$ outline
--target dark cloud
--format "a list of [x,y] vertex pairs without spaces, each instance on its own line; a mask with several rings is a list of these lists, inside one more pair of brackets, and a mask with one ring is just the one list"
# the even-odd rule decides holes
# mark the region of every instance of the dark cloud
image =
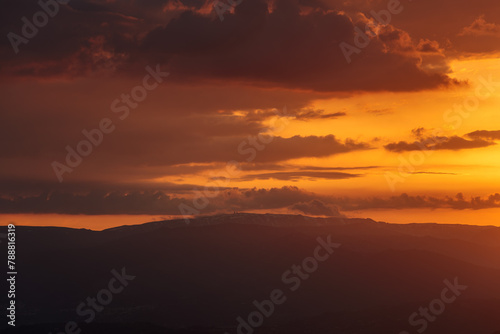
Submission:
[[160,191],[145,191],[125,192],[115,191],[109,192],[96,190],[83,194],[79,194],[56,191],[33,196],[0,198],[0,212],[5,213],[49,213],[72,214],[102,215],[111,214],[129,214],[133,215],[146,214],[179,214],[178,206],[182,203],[191,203],[186,200],[174,198]]
[[[429,74],[418,68],[420,60],[411,41],[401,31],[387,28],[395,36],[391,37],[389,33],[382,34],[360,53],[357,61],[348,65],[339,45],[342,41],[353,43],[355,27],[366,22],[352,22],[351,18],[340,12],[313,11],[302,15],[296,1],[277,1],[273,12],[269,14],[266,2],[262,0],[244,2],[236,8],[234,14],[226,14],[223,22],[190,12],[185,13],[162,28],[155,29],[144,40],[144,47],[147,51],[174,55],[171,65],[184,75],[189,77],[241,80],[251,83],[324,91],[372,90],[417,90],[454,84],[445,74]],[[406,53],[402,54],[402,43]]]
[[[215,197],[207,199],[207,205],[202,209],[196,210],[192,197],[185,196],[181,197],[172,196],[162,191],[149,190],[145,191],[116,191],[96,190],[88,192],[78,193],[60,191],[44,192],[32,195],[0,195],[0,213],[49,213],[99,215],[110,214],[128,214],[177,215],[181,214],[179,204],[197,211],[201,214],[232,211],[273,210],[285,210],[300,211],[305,214],[318,215],[338,216],[343,212],[377,209],[395,210],[406,209],[444,209],[463,210],[468,209],[477,210],[500,207],[500,194],[496,193],[483,198],[478,196],[467,198],[460,193],[453,197],[414,196],[406,194],[386,198],[378,197],[367,198],[339,197],[320,195],[290,186],[280,188],[260,189],[242,189],[232,188],[220,189]],[[200,198],[197,193],[195,200]]]
[[[100,214],[166,214],[173,215],[180,214],[179,205],[183,204],[194,208],[193,200],[189,198],[181,198],[173,197],[161,191],[116,191],[96,190],[78,194],[61,191],[45,192],[34,195],[5,195],[0,197],[0,213],[50,213],[73,214],[85,214],[89,215]],[[228,210],[236,210],[273,209],[286,208],[297,203],[308,202],[314,199],[316,195],[301,190],[295,187],[284,187],[282,188],[260,189],[253,188],[248,190],[232,189],[221,190],[218,196],[209,200],[209,204],[199,212],[206,213]]]
[[[132,57],[131,52],[136,44],[136,35],[149,25],[136,17],[122,14],[115,8],[109,8],[108,4],[86,1],[72,1],[67,5],[60,5],[58,12],[54,17],[49,19],[47,24],[39,28],[37,34],[26,43],[18,45],[19,53],[15,53],[8,38],[2,38],[0,45],[0,56],[2,60],[1,72],[5,75],[10,76],[48,78],[54,77],[65,78],[73,78],[93,74],[112,73],[116,71]],[[23,26],[22,17],[26,17],[32,22],[33,14],[42,10],[37,1],[27,1],[22,3],[15,1],[4,1],[2,13],[7,14],[0,27],[0,31],[4,37],[11,32],[21,36]]]
[[[1,71],[8,76],[53,77],[76,77],[94,75],[98,73],[136,73],[147,63],[168,63],[169,69],[177,75],[170,80],[182,82],[238,81],[254,85],[303,89],[323,92],[346,91],[413,91],[457,84],[444,73],[428,73],[420,67],[422,60],[418,53],[418,42],[413,42],[405,32],[389,26],[358,55],[356,61],[348,65],[339,46],[341,42],[353,43],[355,26],[364,26],[366,21],[351,18],[340,9],[328,11],[318,8],[319,4],[311,1],[277,0],[271,13],[266,0],[244,1],[234,9],[234,13],[226,13],[222,23],[215,13],[207,14],[202,12],[200,3],[186,2],[176,10],[173,2],[149,1],[145,3],[117,1],[111,2],[81,0],[60,8],[60,12],[26,45],[21,45],[22,52],[15,56],[8,40],[4,39],[0,45]],[[15,1],[7,1],[3,12],[7,13],[0,29],[4,35],[11,31],[20,31],[21,23],[20,18],[39,9],[34,1],[24,6]],[[419,48],[425,51],[434,44],[430,41]],[[304,11],[304,6],[314,10]]]
[[[308,108],[302,108],[298,109],[290,108],[286,108],[286,117],[292,118],[298,120],[305,121],[321,119],[335,119],[348,115],[344,112],[329,113],[322,110],[316,110]],[[275,110],[264,110],[261,109],[257,110],[251,110],[246,113],[245,118],[249,121],[263,121],[276,116],[277,114]]]
[[478,53],[482,54],[487,53],[491,53],[495,54],[499,51],[500,39],[500,21],[498,21],[498,14],[494,15],[490,12],[488,12],[488,19],[484,13],[473,19],[471,17],[467,22],[471,22],[470,24],[465,26],[460,29],[452,40],[455,47],[470,53]]
[[[61,183],[43,180],[15,179],[0,180],[0,187],[1,191],[0,195],[13,196],[22,196],[26,194],[37,194],[45,192],[52,193],[50,192],[84,193],[97,190],[108,192],[113,188],[113,191],[128,192],[155,191],[163,191],[170,194],[189,193],[198,185],[192,184],[185,184],[169,182],[157,182],[153,183],[135,182],[124,181],[120,182],[88,181],[82,182],[78,181],[72,182],[70,181]],[[176,170],[178,175],[179,169],[188,170],[190,166],[180,166],[172,170],[168,170],[162,171],[162,175],[168,175]],[[191,166],[191,171],[204,170],[198,166]]]
[[[414,91],[449,87],[459,83],[449,78],[450,72],[444,55],[451,49],[462,50],[466,48],[455,43],[469,38],[495,40],[500,5],[483,0],[451,6],[447,9],[419,1],[404,3],[405,9],[347,64],[338,44],[342,42],[353,43],[356,28],[364,28],[370,10],[383,8],[388,1],[273,0],[272,11],[265,0],[245,0],[221,22],[207,0],[72,0],[68,6],[60,6],[58,14],[15,54],[6,36],[10,32],[20,33],[23,15],[31,19],[40,8],[37,0],[5,0],[0,13],[0,65],[2,96],[0,119],[0,167],[1,211],[82,214],[178,214],[178,204],[191,203],[190,190],[197,187],[188,180],[194,175],[207,177],[208,172],[224,167],[228,160],[240,161],[247,180],[272,178],[287,181],[311,178],[327,180],[361,177],[363,172],[350,172],[377,167],[334,167],[290,166],[289,159],[318,158],[372,149],[368,143],[332,135],[318,136],[276,136],[270,143],[252,142],[260,134],[267,133],[266,125],[286,103],[289,112],[281,118],[306,121],[334,119],[346,116],[344,112],[307,109],[311,102],[335,96],[342,97],[361,91]],[[397,197],[389,199],[353,200],[317,195],[292,187],[265,189],[223,189],[205,210],[211,212],[233,208],[240,210],[287,209],[313,214],[337,214],[337,206],[345,210],[367,207],[476,207],[496,204],[496,198],[485,200],[436,199],[429,197]],[[51,166],[54,160],[64,162],[66,145],[74,147],[83,139],[82,129],[94,129],[103,117],[112,118],[117,127],[62,184],[58,183]],[[464,137],[429,136],[423,129],[415,131],[416,141],[387,144],[385,149],[396,152],[425,149],[456,150],[490,146],[500,136],[497,131],[475,131]],[[159,64],[173,74],[135,110],[123,124],[109,108],[113,100],[140,83],[148,64],[152,66]],[[390,110],[371,110],[377,116]],[[497,49],[499,44],[489,43],[491,49]],[[450,15],[461,19],[442,20]],[[483,43],[476,50],[485,50]]]
[[[500,5],[490,0],[464,1],[442,0],[439,6],[430,1],[404,1],[400,4],[404,7],[401,13],[391,16],[391,25],[408,32],[414,39],[433,40],[437,41],[447,54],[467,53],[471,52],[484,53],[497,53],[500,49],[499,37],[490,35],[484,35],[484,33],[494,31],[500,24]],[[371,11],[377,12],[387,8],[388,0],[353,0],[349,1],[337,0],[324,0],[331,10],[341,8],[347,13],[352,16],[360,12],[371,18]],[[476,34],[464,36],[463,31],[468,28]],[[480,30],[482,35],[477,35]]]
[[477,138],[470,140],[457,136],[445,137],[447,136],[435,136],[433,137],[428,137],[412,142],[402,141],[388,144],[384,146],[385,149],[392,152],[399,152],[425,150],[457,150],[481,148],[494,145],[496,143]]
[[419,171],[417,172],[411,172],[411,174],[420,174],[437,175],[458,175],[460,174],[447,172],[442,172],[424,171]]
[[433,53],[440,54],[444,51],[440,48],[439,43],[435,42],[437,41],[433,41],[426,39],[421,39],[417,47],[418,52],[429,53]]
[[373,198],[369,199],[343,198],[332,199],[331,202],[337,204],[342,211],[349,211],[369,209],[398,209],[421,208],[427,208],[432,209],[445,208],[457,210],[471,209],[475,210],[500,207],[500,194],[496,193],[484,198],[477,196],[466,199],[461,192],[454,197],[448,197],[440,198],[429,196],[413,196],[406,194],[402,194],[399,196],[393,196],[389,198]]
[[366,112],[372,114],[377,115],[377,116],[389,114],[393,113],[393,111],[389,109],[371,109],[366,111]]
[[[111,102],[123,93],[128,93],[140,80],[125,80],[115,87],[109,79],[71,82],[53,82],[42,84],[29,81],[2,85],[3,96],[0,117],[0,154],[3,158],[0,167],[0,174],[3,179],[34,179],[58,182],[51,165],[53,161],[64,163],[67,154],[66,145],[75,149],[79,142],[86,139],[81,131],[95,129],[104,117],[110,118],[116,127],[113,133],[104,136],[102,144],[94,148],[91,154],[70,174],[65,174],[65,181],[112,182],[123,180],[151,180],[159,177],[191,174],[201,171],[200,163],[205,170],[234,159],[244,163],[256,152],[255,163],[278,164],[285,160],[308,156],[325,156],[362,150],[369,148],[367,144],[330,136],[321,136],[282,138],[278,136],[261,151],[261,142],[255,149],[249,142],[249,138],[267,131],[268,117],[249,118],[247,114],[256,114],[258,109],[272,117],[285,114],[284,105],[288,105],[291,112],[302,110],[314,95],[296,93],[291,95],[281,90],[268,91],[256,88],[223,86],[219,87],[199,86],[195,87],[173,86],[168,83],[149,93],[148,97],[122,121],[110,108]],[[293,118],[285,116],[275,122],[276,127],[286,126],[285,120]],[[90,90],[92,98],[87,98]]]
[[247,175],[239,179],[247,181],[248,180],[260,180],[275,179],[280,180],[295,181],[303,179],[325,179],[329,180],[354,178],[361,176],[358,174],[354,174],[339,172],[332,172],[310,171],[303,171],[299,172],[277,172],[269,173],[253,174]]
[[288,171],[292,170],[305,171],[339,171],[362,170],[379,168],[379,166],[366,166],[344,167],[331,167],[309,166],[303,166],[284,163],[275,164],[269,163],[242,163],[239,168],[243,171]]
[[[326,157],[338,154],[370,149],[368,144],[349,139],[341,140],[332,135],[324,136],[294,136],[289,138],[262,136],[266,140],[273,140],[267,144],[257,136],[241,137],[204,137],[194,133],[186,134],[180,133],[183,129],[169,133],[162,133],[156,132],[148,135],[144,134],[142,140],[125,147],[120,140],[120,136],[112,137],[107,159],[113,158],[113,164],[139,165],[143,164],[154,165],[172,165],[194,163],[227,162],[233,160],[240,162],[275,163],[305,157]],[[126,132],[123,136],[135,135]]]
[[357,170],[372,169],[379,168],[379,166],[367,166],[347,167],[328,167],[310,166],[302,166],[298,168],[301,170],[313,170],[318,171],[343,170],[341,171],[350,170]]
[[305,191],[293,186],[285,186],[281,188],[257,189],[259,188],[247,189],[231,189],[221,192],[220,195],[210,200],[210,204],[221,210],[235,210],[239,211],[250,210],[267,210],[287,208],[298,203],[309,202],[319,197],[314,193]]
[[466,36],[470,35],[475,36],[493,36],[500,37],[500,25],[493,23],[487,23],[483,14],[468,26],[464,27],[459,36]]
[[334,206],[330,206],[318,200],[313,200],[306,203],[298,203],[289,208],[293,210],[299,211],[307,215],[318,216],[325,216],[346,217],[340,213],[338,208]]
[[490,140],[500,140],[500,130],[493,131],[483,130],[479,130],[467,134],[465,135],[471,138],[477,139]]
[[295,115],[295,119],[299,120],[306,121],[314,119],[335,119],[343,116],[347,116],[345,112],[325,113],[324,110],[312,110],[308,109],[310,110],[302,110]]

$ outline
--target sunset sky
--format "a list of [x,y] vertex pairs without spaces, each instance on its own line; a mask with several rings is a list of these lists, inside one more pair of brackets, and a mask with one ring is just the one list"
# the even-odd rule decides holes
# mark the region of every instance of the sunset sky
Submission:
[[[0,14],[3,39],[0,43],[0,224],[53,225],[97,229],[193,214],[212,214],[224,212],[294,213],[304,215],[362,217],[396,223],[429,222],[500,226],[500,2],[490,0],[400,0],[240,0],[234,6],[202,0],[72,0],[65,4],[44,0],[52,14],[31,38],[24,35],[33,31],[22,26],[40,18],[41,5],[36,1],[7,0]],[[68,149],[87,153],[70,167],[67,160]],[[83,132],[98,133],[90,147],[80,143],[88,140]],[[367,24],[375,28],[364,34]]]

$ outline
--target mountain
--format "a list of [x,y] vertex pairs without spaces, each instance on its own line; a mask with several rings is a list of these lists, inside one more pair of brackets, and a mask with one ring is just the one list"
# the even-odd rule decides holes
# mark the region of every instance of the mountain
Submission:
[[[181,219],[118,227],[102,231],[49,227],[17,226],[17,328],[18,333],[63,332],[67,323],[73,321],[83,333],[167,333],[238,333],[238,324],[242,333],[395,333],[416,333],[425,326],[425,332],[431,334],[491,334],[500,329],[500,321],[497,315],[500,308],[500,274],[499,253],[500,228],[457,225],[419,224],[401,225],[377,222],[370,219],[316,218],[297,215],[255,214],[236,214],[200,217],[187,222]],[[117,275],[128,277],[122,291],[110,294],[111,300],[92,316],[87,306],[77,309],[88,297],[107,302],[106,290]],[[428,318],[418,313],[423,306],[440,314]],[[412,325],[407,319],[416,312]]]

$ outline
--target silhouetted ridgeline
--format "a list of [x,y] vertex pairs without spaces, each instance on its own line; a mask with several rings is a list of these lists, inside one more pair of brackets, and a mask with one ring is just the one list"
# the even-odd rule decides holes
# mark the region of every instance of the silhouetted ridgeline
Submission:
[[[428,307],[434,300],[443,298],[444,280],[466,286],[432,321],[427,321],[425,334],[492,334],[500,329],[500,260],[500,228],[454,225],[422,224],[400,225],[381,223],[369,219],[315,218],[287,215],[236,214],[201,217],[188,224],[181,220],[159,222],[95,231],[48,227],[17,227],[17,332],[22,333],[62,333],[66,324],[73,321],[84,333],[221,333],[237,334],[238,316],[248,322],[248,316],[257,309],[253,302],[261,303],[271,299],[272,290],[280,290],[285,301],[276,305],[253,333],[291,333],[398,334],[402,331],[415,334],[424,324],[411,325],[407,319],[421,307]],[[115,289],[110,302],[92,316],[85,306],[76,311],[80,304],[99,295],[102,289]],[[312,270],[300,275],[292,270],[294,264],[302,266],[316,255],[323,257]],[[129,278],[120,291],[118,281],[109,282],[124,269]],[[332,243],[342,244],[331,253],[318,240],[328,241],[329,235]],[[451,289],[444,296],[451,300]]]

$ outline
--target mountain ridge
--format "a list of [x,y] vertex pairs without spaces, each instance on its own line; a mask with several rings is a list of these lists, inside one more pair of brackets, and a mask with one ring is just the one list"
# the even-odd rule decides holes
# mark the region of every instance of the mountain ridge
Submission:
[[[22,264],[22,273],[19,277],[19,317],[27,325],[63,322],[75,318],[75,306],[87,296],[94,296],[109,280],[111,270],[126,268],[126,272],[137,277],[99,316],[96,323],[116,323],[141,322],[174,329],[201,326],[199,333],[223,332],[235,328],[237,316],[247,316],[254,308],[252,301],[266,299],[274,288],[284,289],[282,275],[287,269],[309,257],[318,245],[318,238],[340,244],[339,248],[303,283],[262,327],[258,333],[299,333],[291,322],[301,323],[300,328],[310,327],[311,319],[318,319],[314,333],[330,333],[333,328],[344,334],[368,334],[374,320],[382,333],[408,327],[406,317],[414,312],[416,307],[439,297],[444,286],[443,280],[458,280],[469,287],[433,328],[429,327],[428,334],[491,334],[500,327],[500,321],[489,316],[500,304],[500,265],[498,259],[499,228],[462,225],[399,225],[364,219],[328,219],[282,215],[236,214],[194,218],[189,225],[183,220],[154,222],[99,231],[51,227],[17,226],[18,263]],[[478,321],[482,322],[475,333],[469,330]],[[378,312],[378,308],[387,308],[387,314]]]

